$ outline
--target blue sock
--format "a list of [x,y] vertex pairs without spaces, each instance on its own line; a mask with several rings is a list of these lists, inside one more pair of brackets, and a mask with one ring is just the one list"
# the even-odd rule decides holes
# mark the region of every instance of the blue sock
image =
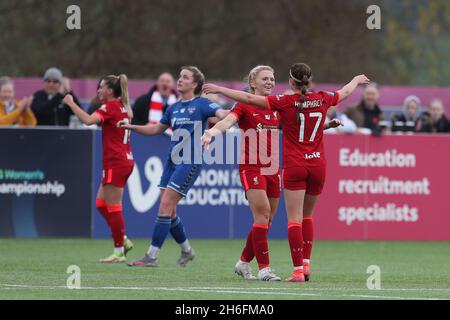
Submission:
[[153,235],[152,240],[152,246],[156,247],[161,248],[170,230],[171,224],[171,217],[166,217],[158,216],[155,223]]
[[173,219],[172,218],[171,223],[170,232],[172,236],[178,244],[180,244],[184,243],[187,239],[184,227],[179,217],[177,217]]

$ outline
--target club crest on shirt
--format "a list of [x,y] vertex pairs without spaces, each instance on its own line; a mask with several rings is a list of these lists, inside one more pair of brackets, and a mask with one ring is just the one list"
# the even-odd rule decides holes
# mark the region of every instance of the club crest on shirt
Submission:
[[258,176],[255,176],[253,179],[253,181],[254,185],[258,185],[259,183]]
[[188,110],[189,114],[193,114],[195,111],[196,110],[195,107],[189,107]]
[[183,109],[180,109],[180,113],[185,113],[186,109],[185,108],[181,108]]
[[276,120],[278,120],[278,116],[277,112],[273,112],[274,118]]

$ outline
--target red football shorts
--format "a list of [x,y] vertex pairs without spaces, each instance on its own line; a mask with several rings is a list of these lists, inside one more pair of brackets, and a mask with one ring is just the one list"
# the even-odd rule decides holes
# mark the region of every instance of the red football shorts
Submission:
[[245,192],[251,189],[265,190],[268,197],[271,198],[280,198],[281,194],[281,183],[279,174],[269,175],[262,175],[260,168],[255,169],[245,170],[240,171],[241,182]]
[[284,189],[291,190],[306,190],[306,194],[313,195],[320,195],[322,192],[324,186],[326,173],[326,166],[315,166],[313,167],[295,167],[287,168],[282,170],[282,184]]
[[124,188],[126,184],[128,179],[132,172],[134,167],[134,164],[133,166],[129,166],[123,167],[103,169],[102,176],[102,186],[110,184],[115,186],[119,188]]

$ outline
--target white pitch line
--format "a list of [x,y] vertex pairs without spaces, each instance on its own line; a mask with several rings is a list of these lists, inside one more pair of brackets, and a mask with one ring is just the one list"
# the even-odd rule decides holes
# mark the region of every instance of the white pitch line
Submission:
[[279,288],[275,287],[189,287],[193,289],[218,290],[290,290],[313,291],[347,291],[351,292],[356,291],[379,292],[388,291],[427,291],[450,292],[450,288],[384,288],[377,290],[372,290],[365,288],[330,288],[326,287],[322,288],[308,288],[306,283],[305,285],[300,284],[298,287],[290,287],[292,288],[284,287]]
[[[247,291],[249,290],[257,290],[272,289],[276,290],[277,288],[216,288],[198,287],[178,288],[156,287],[81,287],[80,290],[120,290],[143,291],[151,291],[194,292],[213,293],[244,294],[267,295],[277,295],[300,296],[328,297],[332,298],[340,297],[333,295],[325,295],[317,293],[281,292],[253,291]],[[359,298],[380,299],[411,300],[447,300],[449,299],[430,298],[408,297],[373,295],[345,294],[339,296],[344,297]],[[6,289],[20,288],[25,289],[48,289],[52,290],[59,289],[69,289],[65,286],[55,286],[33,285],[0,284],[0,287],[4,287]],[[320,291],[328,291],[328,289],[324,289]],[[280,289],[289,289],[287,288],[278,288]]]
[[[143,291],[168,291],[191,292],[218,293],[240,294],[271,295],[277,295],[300,296],[311,296],[320,297],[322,294],[306,293],[280,292],[250,291],[241,291],[246,289],[242,287],[240,291],[226,289],[218,290],[212,290],[208,288],[203,289],[199,288],[184,288],[150,287],[85,287],[81,286],[80,290],[120,290]],[[52,290],[59,289],[69,289],[65,286],[59,286],[27,285],[0,284],[0,287],[6,287],[6,289],[18,288],[23,289],[48,289]]]

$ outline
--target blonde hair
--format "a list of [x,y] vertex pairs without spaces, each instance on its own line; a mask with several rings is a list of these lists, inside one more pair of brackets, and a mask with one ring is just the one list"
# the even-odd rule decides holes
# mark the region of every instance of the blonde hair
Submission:
[[274,73],[274,69],[272,67],[265,65],[259,65],[255,67],[254,67],[245,78],[245,80],[248,84],[249,89],[250,93],[254,94],[255,92],[254,88],[251,85],[251,83],[255,81],[258,74],[262,71],[269,71],[273,73]]
[[108,76],[103,79],[108,87],[113,90],[113,94],[115,98],[120,98],[127,111],[129,117],[133,119],[133,112],[129,102],[128,79],[125,74],[122,74],[118,76],[112,75]]

